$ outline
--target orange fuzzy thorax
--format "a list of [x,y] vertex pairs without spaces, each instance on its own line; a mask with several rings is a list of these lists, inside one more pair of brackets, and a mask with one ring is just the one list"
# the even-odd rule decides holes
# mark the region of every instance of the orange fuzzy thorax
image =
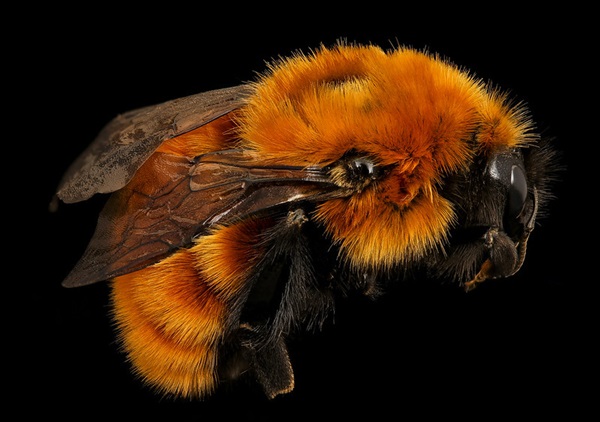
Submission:
[[393,172],[371,190],[345,199],[333,200],[321,205],[317,215],[333,238],[341,244],[344,258],[357,268],[385,268],[417,258],[443,243],[454,214],[451,205],[437,193],[439,182],[443,175],[466,168],[474,155],[527,143],[530,124],[519,108],[510,109],[501,95],[487,89],[481,81],[441,59],[412,49],[400,48],[387,53],[378,47],[339,45],[332,49],[321,48],[311,55],[299,55],[277,62],[255,86],[255,94],[240,114],[238,131],[244,148],[250,148],[266,160],[293,165],[325,165],[339,159],[345,152],[353,150],[371,157],[383,165],[395,165]]
[[293,164],[320,164],[335,161],[342,152],[354,148],[377,156],[385,163],[408,163],[415,160],[435,160],[435,166],[427,169],[433,173],[463,165],[470,152],[466,142],[476,129],[481,132],[478,141],[488,148],[523,143],[528,126],[517,113],[510,113],[501,96],[489,91],[479,80],[445,61],[415,50],[401,48],[388,53],[375,46],[339,46],[333,49],[319,49],[311,56],[297,55],[274,64],[269,72],[255,84],[256,94],[251,97],[241,116],[239,132],[244,146],[254,148],[262,157]]

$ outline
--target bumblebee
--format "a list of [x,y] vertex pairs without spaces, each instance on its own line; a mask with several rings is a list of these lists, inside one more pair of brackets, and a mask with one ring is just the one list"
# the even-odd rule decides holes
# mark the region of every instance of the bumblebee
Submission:
[[319,329],[332,313],[340,293],[353,291],[375,296],[388,282],[397,282],[414,273],[432,279],[451,280],[468,290],[486,280],[512,276],[523,264],[530,235],[551,194],[549,183],[556,153],[538,134],[525,104],[512,102],[504,93],[447,60],[427,52],[401,46],[391,49],[342,42],[274,61],[253,82],[198,94],[127,112],[113,119],[67,171],[56,193],[67,204],[85,200],[96,194],[109,194],[90,244],[62,285],[73,288],[110,279],[112,310],[120,343],[136,374],[160,393],[185,398],[207,398],[224,381],[250,373],[270,398],[294,390],[294,376],[286,345],[287,336],[299,330]]

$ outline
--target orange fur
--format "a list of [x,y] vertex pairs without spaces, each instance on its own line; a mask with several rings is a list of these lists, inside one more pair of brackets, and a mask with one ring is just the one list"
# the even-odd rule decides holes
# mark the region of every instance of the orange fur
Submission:
[[229,115],[225,115],[207,124],[196,129],[165,141],[160,146],[156,151],[171,154],[188,157],[195,157],[209,152],[229,149],[235,147],[232,136],[232,130],[233,124]]
[[145,381],[165,392],[185,396],[204,394],[214,390],[216,383],[215,365],[218,344],[223,334],[223,322],[227,309],[224,303],[219,301],[198,276],[191,253],[186,250],[172,255],[158,264],[133,273],[118,277],[114,280],[112,297],[114,306],[114,313],[123,347],[136,370]]
[[334,239],[342,239],[342,259],[346,259],[354,268],[385,270],[399,264],[405,264],[410,261],[421,258],[425,252],[441,245],[446,239],[446,229],[450,224],[454,215],[450,203],[436,194],[434,198],[421,197],[415,200],[412,206],[403,210],[396,210],[390,207],[377,207],[377,192],[369,192],[359,197],[348,200],[336,200],[325,203],[319,210],[318,219],[330,224],[330,233]]
[[506,97],[493,91],[489,96],[489,100],[482,103],[480,108],[481,122],[481,126],[477,135],[477,141],[484,149],[491,150],[502,148],[510,148],[519,147],[527,144],[534,140],[536,135],[533,134],[533,123],[528,117],[524,108],[520,105],[512,106],[507,102]]
[[333,238],[341,244],[345,259],[360,267],[383,267],[408,261],[443,243],[444,235],[454,218],[452,209],[436,192],[442,176],[467,166],[475,153],[520,145],[529,141],[530,122],[519,109],[510,108],[505,99],[465,72],[439,58],[408,48],[400,48],[387,53],[375,46],[351,46],[341,44],[332,49],[322,48],[309,55],[297,55],[276,63],[255,85],[256,94],[240,112],[238,132],[243,146],[254,150],[266,161],[296,165],[322,165],[336,162],[346,151],[355,150],[372,157],[379,163],[396,165],[391,174],[368,194],[328,202],[321,206],[317,215]]
[[251,263],[257,260],[261,253],[257,235],[262,229],[262,223],[249,222],[217,230],[212,234],[202,237],[194,247],[176,252],[162,261],[145,269],[116,278],[113,284],[114,317],[120,332],[121,343],[135,369],[141,378],[162,392],[185,397],[202,397],[213,391],[217,383],[218,352],[226,334],[237,328],[233,309],[243,287]]
[[262,239],[260,235],[268,226],[268,220],[248,220],[243,223],[227,227],[217,228],[213,230],[211,235],[199,238],[192,252],[196,255],[197,269],[220,300],[232,302],[239,298],[242,289],[247,286],[247,278],[251,269],[257,264],[263,253]]

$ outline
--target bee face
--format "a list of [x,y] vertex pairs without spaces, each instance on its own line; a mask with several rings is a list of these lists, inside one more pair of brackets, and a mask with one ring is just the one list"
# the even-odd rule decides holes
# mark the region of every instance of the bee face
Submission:
[[554,165],[554,152],[538,138],[524,107],[512,105],[504,96],[448,62],[415,50],[400,48],[387,52],[375,46],[339,45],[275,62],[255,83],[201,94],[126,113],[111,121],[65,176],[57,195],[66,202],[85,200],[95,193],[111,193],[89,247],[63,284],[73,287],[111,279],[114,315],[122,346],[138,375],[161,392],[188,397],[206,397],[225,379],[251,374],[270,397],[293,390],[294,378],[285,343],[286,334],[301,328],[319,327],[334,309],[336,293],[352,290],[375,291],[380,280],[401,280],[410,268],[425,268],[428,277],[453,280],[469,289],[487,279],[511,276],[521,267],[538,212],[549,196],[548,171]]
[[433,258],[429,264],[432,273],[439,277],[445,276],[462,283],[469,289],[486,279],[507,277],[516,273],[524,262],[528,238],[534,228],[536,216],[546,194],[542,192],[545,182],[535,179],[537,172],[534,167],[546,165],[551,154],[543,147],[523,150],[510,150],[492,155],[488,160],[474,160],[470,170],[461,175],[451,178],[444,192],[457,210],[456,224],[449,231],[449,241],[444,251],[444,255]]

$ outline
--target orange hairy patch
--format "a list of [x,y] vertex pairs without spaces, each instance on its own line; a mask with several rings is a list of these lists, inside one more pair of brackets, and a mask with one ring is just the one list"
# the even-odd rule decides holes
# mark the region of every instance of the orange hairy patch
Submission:
[[490,150],[509,147],[512,148],[521,146],[533,140],[533,123],[525,112],[525,109],[519,105],[513,107],[507,102],[506,97],[494,93],[489,96],[488,101],[483,102],[480,107],[481,121],[482,122],[477,135],[477,142],[485,149]]
[[200,238],[192,251],[197,257],[197,268],[210,287],[220,300],[227,301],[235,300],[246,286],[250,270],[261,257],[264,251],[260,241],[260,235],[268,226],[267,219],[255,220],[251,219],[235,225],[214,230],[212,234]]
[[123,347],[136,370],[144,380],[164,392],[187,396],[203,396],[216,387],[216,362],[217,348],[223,334],[223,321],[227,308],[215,296],[195,271],[193,254],[184,250],[169,257],[158,264],[115,279],[113,285],[114,317],[119,328]]
[[481,86],[468,75],[445,63],[413,50],[403,49],[387,54],[377,47],[357,47],[340,46],[331,50],[322,48],[311,56],[296,56],[278,63],[256,86],[256,94],[241,112],[239,133],[245,143],[265,157],[298,165],[329,163],[339,158],[345,151],[353,149],[376,154],[385,162],[395,162],[399,159],[435,159],[437,167],[447,169],[463,164],[468,155],[468,149],[464,142],[477,123],[477,105],[485,94]]
[[118,277],[114,280],[112,298],[114,306],[114,317],[120,332],[121,343],[137,373],[147,382],[163,392],[186,397],[201,397],[210,393],[217,385],[218,351],[225,335],[231,330],[237,329],[236,314],[231,310],[246,284],[251,263],[260,258],[261,251],[257,234],[263,230],[267,223],[250,220],[238,225],[214,230],[212,234],[200,238],[193,247],[177,252],[158,263],[139,271]]
[[232,131],[233,125],[230,115],[225,115],[205,125],[191,131],[167,140],[161,144],[157,151],[177,155],[189,157],[195,157],[209,152],[229,149],[235,147],[232,137]]
[[317,213],[317,218],[325,223],[328,231],[334,239],[338,240],[345,258],[356,268],[390,269],[393,265],[405,263],[418,259],[433,248],[438,247],[445,241],[445,233],[454,216],[450,203],[436,194],[432,197],[420,196],[414,199],[410,207],[398,210],[388,206],[380,207],[372,206],[378,202],[375,192],[369,191],[357,198],[341,199],[327,202],[320,207]]

